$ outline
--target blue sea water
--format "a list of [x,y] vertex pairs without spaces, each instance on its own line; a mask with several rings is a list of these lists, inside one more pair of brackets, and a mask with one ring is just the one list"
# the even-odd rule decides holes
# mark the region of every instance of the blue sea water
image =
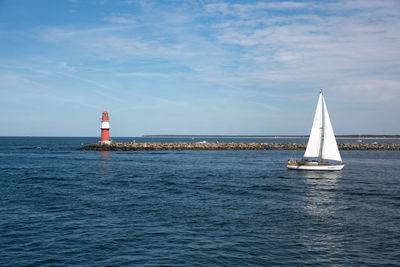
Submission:
[[[320,172],[288,171],[284,161],[293,156],[301,157],[302,151],[158,151],[118,152],[77,151],[81,145],[95,142],[98,138],[56,138],[0,137],[0,266],[52,266],[73,265],[96,266],[124,265],[145,266],[233,266],[324,265],[353,266],[400,265],[400,151],[341,151],[346,167],[340,172]],[[137,137],[125,141],[145,141]]]

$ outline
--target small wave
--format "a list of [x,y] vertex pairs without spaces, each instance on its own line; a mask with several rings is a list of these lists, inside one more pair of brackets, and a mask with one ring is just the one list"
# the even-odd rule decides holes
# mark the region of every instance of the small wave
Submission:
[[67,180],[63,177],[27,177],[29,178],[25,178],[24,180],[28,180],[43,181],[52,181],[50,180],[57,181],[63,181]]
[[17,149],[22,150],[31,150],[42,149],[46,149],[48,148],[43,148],[39,146],[31,146],[27,147],[20,147]]
[[380,192],[349,192],[346,194],[354,196],[376,196],[385,197],[385,194],[384,194]]
[[139,178],[144,176],[136,174],[135,175],[131,175],[127,177],[129,178]]
[[[47,264],[51,265],[56,264],[60,264],[64,263],[64,261],[59,259],[53,258],[48,258],[50,259],[46,259],[36,263],[39,265],[47,265]],[[34,265],[36,265],[35,263]]]

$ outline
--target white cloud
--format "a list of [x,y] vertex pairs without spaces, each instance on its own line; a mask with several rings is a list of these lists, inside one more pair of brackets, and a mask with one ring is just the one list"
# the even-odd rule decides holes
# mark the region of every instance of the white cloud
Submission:
[[[158,59],[178,63],[199,74],[190,78],[229,88],[238,85],[249,87],[270,88],[282,87],[294,90],[299,87],[327,87],[349,95],[351,91],[357,92],[362,91],[361,97],[378,101],[390,101],[390,97],[374,97],[374,88],[394,97],[400,96],[395,84],[386,81],[397,81],[400,65],[400,18],[394,15],[394,11],[400,4],[396,1],[342,1],[333,2],[299,2],[295,1],[275,2],[256,2],[244,4],[234,4],[227,2],[207,4],[201,9],[188,5],[171,10],[160,10],[155,4],[137,20],[128,13],[109,16],[105,20],[116,25],[100,26],[86,29],[60,28],[48,29],[43,36],[43,40],[61,45],[66,44],[67,49],[74,49],[86,57],[109,61],[149,60]],[[138,70],[119,74],[126,77],[165,77],[163,72]],[[206,24],[199,24],[197,20],[207,18]],[[375,81],[366,86],[364,81],[371,80]],[[346,91],[344,87],[351,88]]]
[[[389,101],[395,97],[400,97],[400,89],[397,82],[400,64],[400,31],[400,18],[394,15],[393,10],[400,8],[400,3],[396,1],[339,1],[334,3],[308,2],[294,2],[252,3],[244,5],[226,4],[216,4],[204,7],[208,13],[213,9],[229,16],[224,19],[215,29],[218,40],[223,44],[236,46],[242,51],[241,58],[243,64],[250,63],[250,67],[246,69],[244,77],[251,77],[254,84],[287,87],[319,86],[330,87],[348,95],[357,91],[361,98],[378,101]],[[269,13],[268,9],[275,8],[299,8],[303,12],[294,14],[280,13]],[[383,92],[384,97],[377,97],[377,91]],[[348,90],[341,90],[345,84]],[[390,74],[385,69],[391,69]]]
[[163,73],[152,73],[136,72],[132,72],[130,73],[118,73],[117,76],[122,77],[156,77],[165,78],[170,76],[170,75]]
[[[31,93],[39,92],[37,102],[45,95],[52,103],[75,102],[90,105],[92,109],[109,102],[117,109],[128,109],[141,107],[141,111],[156,113],[173,110],[174,115],[190,110],[200,117],[207,112],[206,125],[216,113],[222,118],[220,125],[228,119],[236,126],[237,115],[243,116],[241,120],[249,129],[256,126],[252,118],[258,114],[282,114],[276,117],[277,125],[292,118],[293,110],[289,103],[296,103],[313,98],[320,88],[325,89],[331,105],[348,105],[351,111],[360,111],[360,119],[370,106],[375,106],[377,111],[367,113],[380,118],[384,114],[400,112],[397,102],[400,97],[400,18],[398,14],[400,2],[396,0],[377,1],[373,0],[352,1],[347,0],[329,1],[246,1],[239,4],[228,1],[132,1],[130,6],[110,14],[103,14],[104,10],[91,13],[90,22],[97,20],[97,24],[80,24],[83,20],[70,21],[60,25],[35,24],[29,31],[15,29],[11,32],[3,28],[2,32],[10,41],[5,43],[30,44],[29,48],[20,49],[18,53],[2,57],[1,70],[2,91],[12,90],[5,99],[17,98],[20,93],[29,98]],[[348,110],[343,110],[343,118],[350,126],[355,121],[349,119]],[[210,130],[219,124],[215,123],[208,126]],[[176,128],[177,124],[170,123],[170,128]],[[162,100],[150,99],[156,95]],[[176,117],[163,114],[163,118]],[[124,6],[124,1],[114,7]],[[145,115],[142,119],[151,122]],[[303,127],[303,122],[298,122],[299,127]]]
[[309,3],[305,2],[286,1],[280,2],[259,2],[247,4],[231,4],[222,2],[218,3],[214,3],[205,5],[205,10],[210,13],[216,13],[214,12],[220,13],[225,16],[225,15],[229,15],[250,16],[254,12],[258,12],[261,10],[286,10],[304,8],[310,5]]
[[132,24],[136,24],[136,22],[135,18],[131,15],[115,15],[107,17],[106,16],[105,20],[111,23],[120,24],[128,24],[128,25]]

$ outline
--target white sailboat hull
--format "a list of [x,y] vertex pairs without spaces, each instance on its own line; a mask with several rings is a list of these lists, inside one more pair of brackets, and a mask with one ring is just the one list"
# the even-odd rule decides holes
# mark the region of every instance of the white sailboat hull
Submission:
[[289,169],[298,170],[319,171],[338,171],[343,169],[344,165],[344,164],[340,165],[287,165],[288,170]]

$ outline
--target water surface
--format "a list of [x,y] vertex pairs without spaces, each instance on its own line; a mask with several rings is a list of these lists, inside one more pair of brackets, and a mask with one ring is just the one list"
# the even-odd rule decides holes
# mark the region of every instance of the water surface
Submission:
[[400,151],[341,151],[346,167],[340,172],[320,172],[290,171],[285,168],[285,160],[293,156],[301,157],[302,151],[148,151],[104,152],[75,150],[81,145],[95,142],[97,138],[23,138],[1,137],[0,142],[0,266],[47,265],[141,265],[206,266],[214,265],[231,266],[300,265],[398,265],[400,257]]

